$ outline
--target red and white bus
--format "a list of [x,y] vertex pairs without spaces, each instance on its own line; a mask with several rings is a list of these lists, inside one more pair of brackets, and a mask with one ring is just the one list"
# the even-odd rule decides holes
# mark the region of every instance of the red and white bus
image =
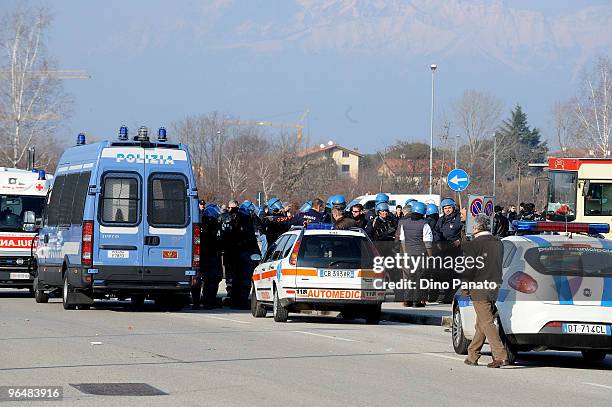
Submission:
[[[591,223],[608,223],[612,226],[612,159],[606,158],[548,158],[548,176],[549,180],[547,202],[547,220],[556,221],[575,221]],[[607,234],[606,238],[612,238],[612,234]]]

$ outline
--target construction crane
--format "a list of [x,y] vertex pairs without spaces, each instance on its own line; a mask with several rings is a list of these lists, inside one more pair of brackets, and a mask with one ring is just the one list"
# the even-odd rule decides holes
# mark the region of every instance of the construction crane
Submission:
[[279,128],[295,128],[296,132],[297,142],[300,143],[302,139],[304,126],[303,122],[311,110],[306,109],[302,114],[296,123],[286,123],[267,121],[245,120],[227,120],[224,122],[230,125],[243,126],[251,126],[255,127],[260,126]]

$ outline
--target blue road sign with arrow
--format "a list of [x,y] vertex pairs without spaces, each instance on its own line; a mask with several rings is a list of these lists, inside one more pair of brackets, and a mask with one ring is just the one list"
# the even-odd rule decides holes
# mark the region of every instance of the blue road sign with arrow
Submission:
[[456,168],[448,173],[447,178],[447,183],[450,189],[457,192],[465,190],[468,186],[470,182],[467,172],[462,169]]

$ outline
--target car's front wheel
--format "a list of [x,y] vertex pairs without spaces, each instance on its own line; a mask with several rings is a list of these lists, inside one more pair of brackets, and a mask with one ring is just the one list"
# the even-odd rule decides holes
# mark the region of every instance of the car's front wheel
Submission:
[[453,308],[452,332],[452,339],[454,351],[458,354],[463,355],[467,355],[470,342],[465,336],[462,325],[462,321],[461,312],[458,306]]

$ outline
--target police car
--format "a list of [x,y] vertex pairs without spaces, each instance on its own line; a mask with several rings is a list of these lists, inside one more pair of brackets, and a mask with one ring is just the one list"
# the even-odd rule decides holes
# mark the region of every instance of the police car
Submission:
[[364,317],[367,323],[376,324],[380,321],[381,305],[386,291],[375,288],[374,280],[384,278],[383,273],[373,272],[372,267],[376,250],[367,236],[361,229],[341,230],[334,230],[332,225],[311,223],[306,228],[294,227],[279,237],[277,241],[270,245],[263,259],[254,271],[251,295],[251,310],[254,317],[265,317],[268,309],[272,309],[275,322],[287,322],[289,312],[299,312],[303,310],[330,310],[341,311],[344,318]]
[[[515,223],[515,228],[521,233],[530,233],[520,236],[512,236],[504,239],[503,280],[497,300],[498,326],[511,363],[515,361],[519,351],[542,350],[548,349],[581,351],[584,358],[589,361],[603,360],[612,349],[612,241],[591,237],[595,234],[607,233],[610,225],[600,224],[520,221]],[[453,303],[452,339],[456,354],[465,354],[475,331],[476,316],[470,298],[457,293]],[[559,234],[531,234],[538,232],[562,232]]]

